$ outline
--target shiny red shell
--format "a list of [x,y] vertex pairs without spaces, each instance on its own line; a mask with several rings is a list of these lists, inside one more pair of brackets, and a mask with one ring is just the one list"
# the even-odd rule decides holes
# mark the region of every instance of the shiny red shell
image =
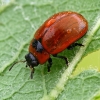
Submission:
[[45,63],[49,58],[51,53],[51,55],[57,54],[65,49],[72,44],[85,35],[88,29],[88,23],[86,19],[81,15],[79,13],[68,11],[70,12],[65,11],[67,12],[62,12],[55,14],[49,18],[49,19],[45,21],[43,25],[37,30],[34,36],[35,39],[40,40],[42,45],[44,49],[42,53],[37,52],[35,49],[36,48],[33,48],[31,44],[33,40],[31,42],[29,48],[29,52],[30,52],[36,57],[40,64],[41,64]]

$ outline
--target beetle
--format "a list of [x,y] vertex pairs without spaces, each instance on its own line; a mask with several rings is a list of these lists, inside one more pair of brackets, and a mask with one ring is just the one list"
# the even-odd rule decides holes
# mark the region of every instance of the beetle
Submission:
[[14,65],[19,62],[26,62],[26,67],[28,66],[32,69],[30,77],[33,78],[34,68],[34,67],[40,65],[38,64],[43,64],[48,61],[49,65],[48,63],[47,69],[48,67],[48,72],[50,72],[50,69],[52,65],[52,60],[50,56],[50,55],[54,55],[52,56],[57,57],[65,60],[66,64],[68,64],[67,58],[65,56],[61,56],[57,55],[59,53],[68,48],[73,44],[74,44],[74,46],[80,45],[78,46],[83,46],[82,44],[76,43],[75,42],[85,35],[88,29],[88,23],[86,19],[80,14],[76,12],[68,11],[63,11],[65,12],[60,12],[55,14],[45,21],[41,27],[37,30],[33,38],[30,43],[29,48],[29,52],[25,57],[26,60],[24,61],[20,61],[13,63],[9,70],[11,70]]

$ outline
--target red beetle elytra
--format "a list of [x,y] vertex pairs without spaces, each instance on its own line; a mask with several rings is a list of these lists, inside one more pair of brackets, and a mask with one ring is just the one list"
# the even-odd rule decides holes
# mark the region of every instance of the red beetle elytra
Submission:
[[55,57],[61,58],[65,60],[67,65],[67,62],[68,64],[67,58],[63,56],[60,56],[56,55],[60,52],[61,52],[72,45],[73,44],[82,46],[80,45],[82,44],[75,43],[76,41],[85,35],[88,29],[88,23],[86,19],[81,15],[79,13],[68,11],[64,11],[66,12],[62,12],[55,14],[52,16],[47,20],[44,23],[36,32],[34,36],[34,37],[30,43],[29,48],[29,52],[25,57],[26,60],[24,61],[19,61],[14,63],[9,70],[11,70],[14,65],[19,62],[26,62],[26,67],[28,66],[32,69],[31,74],[31,78],[33,77],[34,67],[34,66],[38,66],[38,64],[44,64],[47,60],[49,64],[47,66],[48,68],[48,73],[50,70],[50,68],[52,64],[52,58],[51,60],[50,55],[53,55]]

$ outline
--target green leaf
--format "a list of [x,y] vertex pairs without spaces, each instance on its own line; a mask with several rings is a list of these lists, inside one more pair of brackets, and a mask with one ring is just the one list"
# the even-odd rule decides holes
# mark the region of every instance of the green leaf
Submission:
[[[97,94],[97,90],[99,92],[98,90],[100,90],[100,73],[95,72],[97,71],[90,70],[86,70],[88,71],[85,71],[77,76],[73,78],[68,80],[67,85],[66,85],[64,90],[58,98],[57,100],[61,100],[63,97],[67,99],[65,100],[92,100],[92,98]],[[99,95],[100,97],[100,94],[98,94]]]
[[[91,53],[84,57],[81,61],[77,66],[77,67],[73,73],[74,76],[79,74],[81,72],[86,70],[93,69],[99,71],[100,71],[100,50],[97,51],[92,53]],[[91,60],[91,58],[92,58],[92,59]],[[95,61],[95,59],[96,59],[96,60]]]
[[[1,0],[0,3],[0,100],[56,100],[95,100],[99,98],[100,98],[100,74],[99,69],[97,70],[94,68],[89,69],[84,66],[85,70],[86,71],[79,70],[76,65],[80,62],[83,57],[92,52],[96,51],[100,49],[100,41],[99,43],[100,35],[100,1],[98,0],[94,0],[80,0],[81,1],[73,0],[62,0],[64,1],[56,0],[39,0],[41,1],[35,0],[17,0],[15,1],[13,0],[9,2]],[[89,29],[87,33],[83,38],[78,41],[85,45],[83,46],[85,47],[75,47],[74,49],[70,50],[66,50],[59,54],[60,55],[64,55],[68,56],[69,64],[68,69],[63,60],[55,58],[52,57],[53,61],[53,65],[49,74],[47,71],[47,63],[46,63],[35,68],[34,78],[30,80],[30,70],[29,68],[25,68],[25,63],[20,63],[15,65],[13,69],[9,72],[9,69],[13,62],[17,60],[24,60],[24,56],[28,53],[28,47],[32,38],[33,38],[35,32],[42,23],[49,17],[55,13],[60,12],[62,11],[74,11],[79,13],[83,15],[88,21],[89,25]],[[78,70],[78,75],[76,74],[71,74]],[[92,57],[90,58],[94,59],[94,63],[97,60]],[[92,65],[93,60],[90,64]]]

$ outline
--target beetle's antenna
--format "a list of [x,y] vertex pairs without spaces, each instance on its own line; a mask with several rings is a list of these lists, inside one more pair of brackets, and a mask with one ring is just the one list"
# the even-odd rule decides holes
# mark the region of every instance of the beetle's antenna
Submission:
[[9,72],[13,67],[14,65],[20,62],[24,62],[22,63],[26,62],[26,60],[24,61],[18,61],[14,62],[10,68],[9,67]]

